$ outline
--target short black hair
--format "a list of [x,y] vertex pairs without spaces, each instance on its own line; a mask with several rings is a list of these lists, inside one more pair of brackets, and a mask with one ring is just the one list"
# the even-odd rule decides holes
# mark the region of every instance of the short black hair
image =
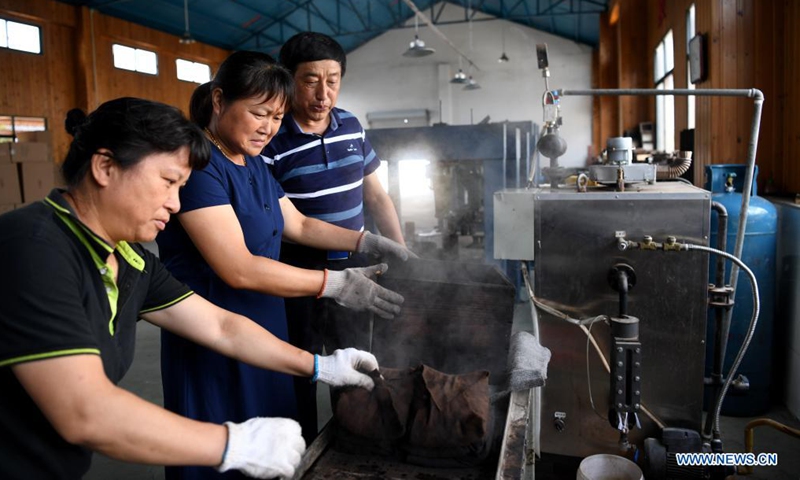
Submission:
[[73,137],[68,153],[61,167],[63,176],[69,187],[75,187],[83,180],[89,168],[91,158],[100,149],[106,149],[110,151],[114,160],[125,169],[132,167],[151,154],[176,152],[183,147],[189,147],[189,166],[195,170],[205,168],[210,158],[210,149],[201,130],[187,119],[179,109],[159,102],[129,97],[124,97],[105,102],[87,116],[81,109],[73,109],[68,112],[65,121],[65,128]]
[[190,104],[190,116],[193,122],[204,128],[209,125],[213,110],[211,93],[216,88],[220,88],[225,102],[232,102],[242,99],[266,95],[268,101],[274,98],[282,99],[285,107],[291,104],[294,93],[294,84],[292,76],[286,69],[279,65],[273,57],[265,53],[249,51],[237,51],[228,56],[220,66],[212,81],[197,87],[193,93]]
[[301,32],[291,37],[282,47],[279,54],[279,61],[283,65],[293,74],[295,73],[299,64],[309,62],[324,60],[333,60],[338,62],[341,67],[341,76],[344,77],[346,69],[346,56],[344,50],[341,45],[332,38],[326,35],[315,32]]

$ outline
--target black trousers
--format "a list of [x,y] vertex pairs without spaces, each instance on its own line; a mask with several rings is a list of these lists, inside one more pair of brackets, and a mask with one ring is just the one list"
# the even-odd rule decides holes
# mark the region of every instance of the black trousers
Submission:
[[[342,307],[329,299],[317,299],[313,297],[285,298],[289,338],[291,344],[315,354],[322,354],[323,346],[328,354],[337,349],[352,347],[364,350],[369,349],[369,322],[372,315],[368,312],[358,312]],[[319,270],[343,270],[347,268],[368,266],[369,262],[366,256],[357,254],[343,260],[328,260],[328,252],[294,244],[283,243],[281,249],[281,261],[300,268]],[[295,377],[294,381],[299,419],[305,441],[309,445],[317,435],[316,384],[310,382],[307,378]]]

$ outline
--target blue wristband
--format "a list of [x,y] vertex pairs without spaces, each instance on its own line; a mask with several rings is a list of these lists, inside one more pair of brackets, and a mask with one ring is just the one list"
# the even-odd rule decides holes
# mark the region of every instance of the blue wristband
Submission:
[[312,383],[317,381],[319,376],[319,356],[316,354],[314,354],[314,373],[310,381],[312,382]]
[[222,456],[222,460],[220,464],[220,467],[225,461],[229,445],[230,435],[230,431],[228,425],[224,425],[226,428],[227,432],[226,441]]

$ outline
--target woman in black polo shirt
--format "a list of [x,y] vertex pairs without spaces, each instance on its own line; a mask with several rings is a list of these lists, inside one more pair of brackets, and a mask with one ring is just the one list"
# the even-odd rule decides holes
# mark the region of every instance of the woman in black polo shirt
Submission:
[[69,188],[54,191],[42,201],[0,216],[0,262],[6,270],[0,278],[0,479],[79,478],[89,469],[92,449],[125,461],[154,464],[215,466],[219,471],[236,470],[261,478],[291,476],[305,446],[297,422],[280,418],[255,418],[239,423],[213,424],[186,419],[147,402],[115,386],[132,363],[136,322],[138,317],[221,353],[258,367],[317,379],[333,385],[355,385],[372,388],[371,378],[359,372],[378,368],[373,355],[352,349],[337,351],[327,357],[318,357],[284,343],[248,319],[214,306],[174,279],[152,254],[134,242],[151,241],[179,209],[178,191],[193,170],[207,165],[210,151],[202,132],[185,119],[177,108],[140,99],[124,98],[105,103],[89,116],[72,115],[67,127],[75,136],[62,169]]

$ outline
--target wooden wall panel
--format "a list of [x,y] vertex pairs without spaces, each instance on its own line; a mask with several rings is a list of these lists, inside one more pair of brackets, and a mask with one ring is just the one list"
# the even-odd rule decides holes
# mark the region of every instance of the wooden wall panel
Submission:
[[[0,16],[35,24],[42,27],[43,39],[43,55],[33,55],[0,48],[0,114],[41,116],[47,118],[49,127],[53,134],[54,159],[58,162],[66,155],[70,139],[62,127],[67,110],[76,107],[91,111],[104,101],[124,96],[136,96],[171,104],[188,112],[188,103],[196,84],[177,80],[175,60],[179,58],[207,63],[215,70],[230,52],[203,44],[181,45],[177,37],[94,12],[84,7],[76,7],[51,0],[0,0]],[[114,69],[111,47],[113,42],[154,51],[158,54],[159,74],[154,76]]]
[[[695,3],[697,32],[705,34],[707,42],[707,79],[696,88],[759,88],[765,95],[757,160],[760,169],[759,186],[762,192],[771,178],[770,189],[779,193],[800,193],[800,167],[795,159],[800,155],[800,123],[794,119],[800,106],[800,95],[795,87],[800,84],[800,30],[796,27],[800,21],[800,1],[785,0],[649,0],[645,3],[633,0],[620,0],[620,25],[630,25],[630,18],[637,19],[645,5],[647,31],[645,52],[630,56],[622,54],[615,87],[629,87],[638,81],[625,81],[645,72],[645,80],[636,86],[653,87],[652,61],[655,48],[669,29],[673,29],[675,62],[674,78],[676,88],[686,88],[686,10]],[[704,166],[710,164],[745,162],[750,134],[753,109],[753,99],[696,97],[695,159],[695,183],[702,186]],[[648,100],[645,109],[621,107],[622,123],[632,123],[637,116],[643,121],[654,119],[654,101]],[[676,135],[687,126],[686,98],[675,98]],[[614,120],[601,111],[599,118],[603,125],[594,129],[597,134],[605,134]],[[614,78],[606,69],[618,67],[598,62],[598,79]],[[601,25],[601,59],[605,41]],[[625,60],[634,57],[644,58],[639,62],[629,62]],[[606,140],[596,137],[595,141],[600,146]]]
[[[6,49],[0,49],[0,62],[4,67],[0,76],[0,114],[42,117],[47,119],[48,127],[53,133],[53,156],[57,159],[63,158],[68,147],[69,138],[63,127],[63,112],[75,106],[74,79],[73,67],[74,61],[73,37],[75,20],[73,7],[59,5],[43,5],[36,2],[12,2],[23,3],[31,8],[22,12],[14,12],[4,9],[0,10],[0,15],[6,18],[36,25],[41,27],[42,39],[42,54],[38,55]],[[56,20],[52,22],[39,15],[51,15]],[[9,2],[5,2],[2,6],[7,7]]]
[[760,171],[759,175],[765,188],[770,178],[774,184],[769,188],[777,191],[787,190],[787,185],[783,184],[776,160],[784,157],[782,138],[785,130],[781,117],[784,107],[785,95],[783,81],[785,66],[782,56],[782,49],[776,47],[783,36],[783,19],[779,2],[754,2],[755,25],[757,29],[759,25],[773,25],[774,28],[765,29],[759,34],[754,36],[754,59],[755,85],[764,91],[768,96],[762,116],[757,161]]
[[[710,162],[711,142],[711,119],[715,100],[710,97],[697,97],[696,104],[696,120],[694,153],[695,175],[694,181],[696,185],[702,185],[704,166]],[[720,57],[716,54],[712,54],[714,43],[711,35],[713,14],[712,7],[716,2],[708,1],[701,1],[696,4],[696,31],[706,35],[706,68],[707,72],[714,70],[712,64]],[[696,88],[712,88],[707,80],[697,84]]]
[[780,181],[780,191],[787,192],[800,193],[800,134],[800,123],[797,119],[800,108],[800,93],[797,89],[800,85],[800,27],[800,5],[795,0],[784,0],[781,4],[783,17],[778,18],[776,23],[780,24],[785,35],[782,39],[784,44],[783,64],[786,70],[784,76],[783,95],[774,99],[774,103],[781,103],[783,108],[780,118],[784,126],[783,134],[781,138],[783,142],[783,154],[778,160],[775,170],[781,174],[779,178],[776,174],[776,179]]
[[[95,14],[94,22],[96,62],[100,67],[97,72],[96,96],[98,104],[110,99],[122,96],[135,96],[172,104],[188,112],[188,102],[197,84],[177,80],[175,61],[178,58],[209,63],[214,71],[229,52],[202,44],[184,45],[180,44],[177,37],[112,17]],[[158,75],[150,75],[113,68],[112,45],[116,43],[154,51],[158,54]]]
[[[600,15],[600,43],[597,53],[597,69],[598,74],[595,78],[594,83],[596,88],[614,88],[619,84],[618,73],[618,54],[617,50],[618,44],[617,39],[616,26],[609,23],[609,13]],[[593,129],[594,141],[594,150],[598,153],[604,149],[607,138],[621,135],[619,115],[619,97],[605,96],[601,97],[594,97],[593,104],[598,111],[594,117],[599,120],[599,125]]]
[[[647,3],[628,1],[620,1],[620,18],[616,29],[618,50],[618,66],[619,88],[640,88],[649,86],[648,73],[652,70],[643,59],[648,58],[648,31],[640,26],[647,24]],[[625,96],[619,98],[620,135],[626,130],[635,128],[649,116],[649,105],[653,102],[652,98],[644,97]]]
[[75,28],[78,16],[78,10],[74,7],[64,3],[53,1],[27,0],[0,0],[0,15],[15,17],[23,21],[33,20],[36,21],[47,21],[48,23],[59,24]]

